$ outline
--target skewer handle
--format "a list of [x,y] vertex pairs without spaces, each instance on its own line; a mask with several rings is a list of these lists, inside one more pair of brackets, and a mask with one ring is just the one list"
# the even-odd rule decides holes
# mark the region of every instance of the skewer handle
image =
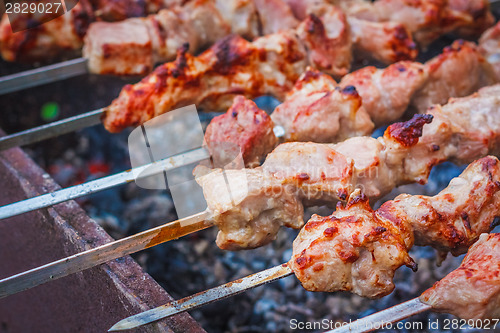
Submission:
[[189,296],[177,301],[173,301],[162,306],[134,315],[122,320],[111,327],[109,331],[119,331],[133,329],[152,322],[184,312],[195,309],[210,303],[239,294],[253,288],[272,282],[276,280],[293,274],[293,272],[285,263],[266,270],[256,273],[235,281]]
[[74,255],[27,271],[4,279],[0,280],[0,299],[5,297],[50,281],[91,268],[95,266],[139,251],[186,235],[213,226],[212,222],[206,220],[210,215],[207,211],[182,219],[168,223],[132,236],[89,250]]

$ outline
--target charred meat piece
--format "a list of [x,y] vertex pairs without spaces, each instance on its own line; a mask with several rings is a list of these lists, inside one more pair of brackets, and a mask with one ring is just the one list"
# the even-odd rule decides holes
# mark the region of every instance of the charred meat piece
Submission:
[[274,149],[278,142],[278,140],[273,131],[274,124],[266,112],[258,108],[253,101],[249,100],[242,96],[236,96],[232,105],[225,114],[215,117],[207,127],[205,135],[205,140],[210,150],[212,158],[219,161],[223,161],[236,155],[241,152],[246,167],[251,168],[260,165],[261,159]]
[[371,66],[363,68],[345,76],[340,83],[341,87],[345,88],[349,86],[354,86],[361,97],[363,106],[376,126],[384,125],[400,118],[407,109],[413,96],[422,86],[428,80],[428,75],[423,64],[416,62],[404,61],[391,65],[384,69],[378,69]]
[[479,241],[470,248],[459,268],[453,271],[440,281],[421,295],[420,300],[425,303],[431,305],[434,311],[450,313],[464,319],[498,319],[500,315],[500,234],[484,234],[480,236]]
[[382,205],[378,212],[381,216],[396,221],[407,221],[411,226],[415,235],[416,245],[423,246],[431,246],[442,252],[450,252],[455,255],[459,255],[465,252],[479,237],[481,233],[488,232],[492,230],[492,223],[500,213],[500,163],[496,157],[486,157],[473,163],[458,177],[453,179],[448,187],[433,197],[403,194]]
[[10,18],[4,13],[0,23],[0,52],[3,59],[7,61],[27,62],[40,61],[44,61],[64,55],[72,55],[79,52],[83,44],[83,38],[91,21],[95,20],[90,4],[85,0],[80,0],[72,10],[60,16],[35,27],[13,33],[12,26],[26,25],[27,18],[36,22],[45,21],[42,14],[12,14]]
[[[347,10],[342,10],[342,20],[347,19],[347,27],[350,33],[351,42],[358,56],[366,57],[380,61],[384,63],[391,63],[402,60],[414,60],[418,52],[417,47],[413,40],[411,33],[401,22],[377,22],[360,19],[353,15]],[[309,14],[322,18],[329,13],[341,13],[340,9],[345,9],[345,3],[351,3],[354,1],[348,1],[340,2],[340,6],[333,7],[332,1],[324,0],[283,0],[288,3],[294,14],[298,19],[305,20]],[[333,31],[340,31],[334,26],[339,25],[340,21],[330,20],[325,19],[326,23],[329,27],[334,27]],[[313,21],[308,25],[308,29],[314,29]],[[339,5],[334,1],[334,5]]]
[[200,177],[195,178],[202,187],[208,208],[213,214],[213,219],[219,229],[216,242],[220,248],[228,250],[248,249],[263,246],[275,239],[281,226],[285,226],[297,229],[303,226],[303,207],[296,195],[294,189],[289,186],[284,186],[275,178],[269,176],[260,168],[252,169],[230,170],[223,171],[219,169]]
[[487,30],[481,37],[479,43],[480,51],[485,58],[488,63],[492,66],[496,75],[497,80],[500,80],[500,23],[497,23],[495,26]]
[[297,33],[309,51],[308,53],[309,63],[314,67],[320,70],[335,76],[340,77],[348,73],[352,59],[352,50],[350,30],[345,15],[339,8],[332,6],[326,6],[320,12],[319,10],[309,14],[297,28]]
[[388,64],[404,60],[415,60],[418,54],[418,49],[412,38],[410,31],[404,24],[396,22],[375,22],[358,19],[348,15],[348,20],[351,30],[351,34],[353,39],[354,51],[361,57],[365,57],[379,61]]
[[98,22],[91,24],[85,39],[83,54],[89,61],[89,68],[92,73],[126,75],[144,75],[151,72],[155,63],[172,60],[176,55],[176,51],[184,45],[188,45],[190,51],[194,52],[213,44],[219,39],[230,34],[231,27],[220,14],[213,1],[209,0],[194,0],[182,7],[162,10],[157,14],[142,18],[130,19],[120,22]]
[[500,85],[485,87],[470,96],[461,98],[451,99],[448,104],[442,106],[437,105],[429,109],[429,113],[434,118],[431,124],[424,127],[422,136],[417,144],[413,146],[411,156],[407,157],[406,168],[406,173],[416,179],[427,179],[431,167],[446,160],[450,160],[458,164],[466,164],[488,154],[500,156],[500,118],[499,114],[500,96]]
[[[449,187],[434,197],[404,195],[386,203],[379,209],[375,211],[371,209],[366,198],[357,192],[352,194],[346,206],[339,205],[334,213],[327,217],[313,216],[301,231],[293,245],[293,254],[289,263],[290,267],[307,290],[332,292],[341,290],[350,291],[364,297],[375,298],[385,296],[394,289],[393,277],[396,270],[404,264],[415,270],[416,266],[408,253],[413,244],[430,245],[441,251],[451,251],[457,254],[471,246],[483,232],[491,232],[500,213],[500,187],[498,183],[500,167],[500,161],[495,157],[489,156],[472,163],[461,175],[450,183]],[[494,296],[499,285],[497,276],[494,292],[488,292],[488,287],[481,288],[485,295],[478,295],[480,300],[492,297],[496,300],[498,295]],[[430,304],[435,303],[438,308],[449,309],[441,303],[439,294]],[[486,188],[492,197],[486,196],[479,199],[477,195]],[[458,302],[465,305],[469,295],[463,298],[457,297]],[[445,293],[447,288],[438,288],[438,293]],[[495,259],[493,263],[494,271],[499,271],[497,266]],[[470,221],[463,217],[470,212]],[[459,290],[456,285],[450,290]],[[457,280],[463,282],[460,277],[458,273]],[[487,313],[493,310],[487,306]]]
[[411,232],[407,235],[402,235],[398,226],[385,219],[379,219],[370,207],[365,197],[359,196],[352,198],[346,206],[339,205],[337,209],[332,215],[325,217],[314,215],[300,232],[293,244],[293,253],[289,265],[306,290],[327,292],[342,291],[350,291],[361,296],[372,298],[377,298],[389,294],[394,288],[393,278],[395,271],[404,264],[411,267],[415,265],[409,255],[405,245],[404,237],[412,237]]
[[456,31],[462,32],[465,36],[469,36],[473,33],[477,35],[493,24],[493,19],[487,0],[462,1],[464,0],[425,0],[421,1],[399,0],[379,0],[372,3],[367,1],[357,0],[353,1],[338,1],[339,5],[351,16],[356,18],[373,22],[392,22],[404,24],[420,45],[425,46],[429,44],[438,37],[444,34]]
[[284,102],[277,107],[271,116],[275,124],[282,126],[285,130],[285,141],[306,141],[331,143],[340,141],[353,136],[366,135],[372,132],[373,124],[362,104],[362,100],[353,86],[348,86],[343,89],[331,86],[322,87],[321,83],[317,84],[318,88],[314,89],[303,89],[304,79],[321,81],[327,75],[308,70],[296,84],[295,88],[288,94]]
[[282,99],[286,91],[290,90],[301,72],[306,68],[306,52],[294,34],[284,32],[262,37],[251,43],[238,36],[230,36],[220,41],[198,57],[193,57],[185,50],[181,50],[175,62],[160,66],[138,84],[126,86],[115,101],[108,108],[103,121],[106,128],[111,132],[117,132],[129,126],[138,125],[156,116],[185,105],[195,104],[199,107],[214,110],[219,110],[229,107],[235,95],[242,94],[248,97],[254,97],[269,93]]
[[489,64],[480,53],[476,44],[459,40],[444,49],[443,53],[430,60],[425,64],[428,77],[425,83],[417,93],[413,96],[412,105],[421,113],[426,112],[427,108],[435,104],[445,104],[450,97],[463,97],[468,96],[482,87],[498,82]]

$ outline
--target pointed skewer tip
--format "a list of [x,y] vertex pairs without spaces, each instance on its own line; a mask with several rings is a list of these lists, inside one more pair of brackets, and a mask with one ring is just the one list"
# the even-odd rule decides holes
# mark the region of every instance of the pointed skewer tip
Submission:
[[108,332],[115,332],[127,330],[135,328],[136,326],[129,324],[126,319],[125,319],[118,322],[109,329]]

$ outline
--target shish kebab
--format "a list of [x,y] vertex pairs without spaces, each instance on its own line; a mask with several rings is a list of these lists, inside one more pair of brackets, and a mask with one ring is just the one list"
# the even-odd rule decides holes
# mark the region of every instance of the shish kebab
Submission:
[[[399,267],[406,266],[416,271],[418,267],[408,253],[413,245],[430,246],[442,252],[450,252],[456,255],[466,252],[469,247],[477,241],[481,234],[490,232],[500,221],[500,162],[496,157],[488,156],[470,164],[460,176],[452,180],[449,186],[434,197],[403,194],[385,203],[375,211],[370,207],[367,197],[358,190],[352,193],[347,203],[337,205],[337,209],[329,216],[313,215],[299,233],[293,244],[292,258],[287,263],[225,285],[211,289],[130,317],[114,325],[109,331],[131,329],[173,315],[196,308],[219,299],[228,297],[276,279],[294,274],[307,291],[322,292],[349,291],[360,296],[374,299],[389,295],[394,289],[394,274]],[[487,287],[471,290],[468,294],[483,302],[475,302],[476,310],[468,315],[488,318],[500,314],[495,306],[500,300],[500,281],[490,281]],[[446,291],[432,292],[431,303],[449,310],[453,305],[437,301]],[[452,284],[446,288],[449,293],[453,292],[455,303],[465,302],[456,293],[463,291]],[[488,263],[497,270],[499,263],[493,260]],[[486,270],[484,277],[486,282],[489,276]]]
[[[78,54],[81,48],[90,23],[96,21],[116,22],[127,18],[141,16],[156,12],[163,8],[167,8],[181,4],[184,0],[125,0],[121,1],[99,0],[80,0],[71,2],[76,4],[70,9],[70,0],[65,8],[69,9],[65,14],[55,18],[53,13],[4,13],[0,22],[0,53],[3,59],[7,61],[27,62],[40,61],[46,62],[51,59]],[[86,73],[86,65],[84,59],[79,58],[11,75],[5,76],[0,79],[0,92],[6,93],[63,79]],[[39,0],[38,3],[52,5],[52,0]],[[34,27],[31,24],[38,23],[44,23]]]
[[[114,131],[146,121],[154,116],[168,111],[172,108],[193,103],[211,108],[220,109],[226,107],[234,94],[243,93],[250,98],[265,94],[273,94],[282,100],[286,91],[290,90],[294,82],[306,67],[308,55],[296,38],[285,33],[280,33],[260,38],[251,44],[235,36],[224,39],[198,57],[192,57],[188,52],[180,52],[177,61],[163,65],[150,75],[134,86],[126,86],[120,95],[107,110],[101,109],[89,113],[0,138],[0,149],[5,149],[19,145],[36,142],[55,136],[100,123],[100,117],[105,117],[104,125],[110,130]],[[428,70],[428,91],[444,91],[438,82],[433,87],[429,80],[438,80],[442,75],[446,85],[455,85],[469,81],[460,77],[457,81],[453,76],[455,70],[446,74],[447,67],[440,69],[439,60]],[[430,99],[424,107],[433,103],[445,103],[448,97],[460,97],[460,91],[451,91],[446,95],[439,96],[439,100]],[[498,53],[498,48],[490,47],[485,54],[495,67],[500,64],[494,55]],[[373,67],[350,84],[359,85],[366,81],[366,76],[375,75],[377,71]],[[495,44],[489,38],[499,38],[493,34],[485,34],[484,43]],[[201,95],[196,87],[200,87],[205,93]],[[473,91],[462,91],[463,97]],[[468,68],[460,65],[453,68],[464,69]],[[261,61],[262,54],[266,54],[265,61]],[[319,40],[330,41],[318,35]],[[381,97],[386,96],[375,90]],[[423,74],[415,73],[417,78]],[[466,69],[462,74],[468,75]],[[369,100],[364,100],[365,106]],[[323,52],[319,47],[318,52]]]
[[[228,153],[216,146],[220,143],[234,143],[241,151],[246,167],[256,167],[275,147],[279,140],[279,134],[287,141],[305,141],[335,143],[351,137],[371,134],[374,127],[387,124],[400,118],[409,105],[423,113],[429,105],[445,103],[451,97],[468,95],[481,87],[499,81],[492,77],[490,67],[473,43],[457,41],[450,47],[446,47],[442,54],[424,64],[402,61],[383,69],[367,67],[345,76],[339,85],[329,76],[315,70],[309,69],[299,78],[291,92],[286,95],[284,103],[278,106],[270,118],[252,102],[241,96],[235,98],[232,105],[224,115],[214,118],[207,128],[205,140],[215,158]],[[87,195],[115,186],[121,185],[133,180],[133,172],[126,172],[109,176],[48,194],[43,195],[0,207],[0,218],[5,218]],[[450,72],[450,68],[460,68]],[[276,129],[285,129],[281,133]]]
[[450,273],[425,292],[419,297],[358,320],[328,333],[342,333],[353,332],[360,333],[373,331],[374,324],[386,323],[393,323],[428,310],[449,313],[466,320],[486,319],[500,319],[500,299],[499,295],[500,281],[500,234],[496,234],[482,234],[479,239],[468,251],[460,267]]
[[[87,70],[87,58],[90,72],[99,74],[136,75],[145,74],[151,71],[155,63],[169,61],[175,59],[177,50],[186,43],[191,52],[196,52],[212,44],[217,40],[232,33],[238,34],[248,39],[252,39],[261,35],[298,28],[300,23],[294,16],[287,4],[282,0],[265,1],[261,0],[197,0],[189,2],[184,6],[162,11],[146,18],[135,18],[116,23],[97,22],[91,25],[85,39],[84,55],[86,59],[74,60],[66,65],[57,65],[53,74],[41,69],[34,70],[57,79],[58,71],[69,71],[74,66],[79,68],[72,74],[77,74]],[[339,58],[346,57],[343,71],[339,73],[332,67],[332,72],[338,75],[349,69],[351,57],[351,37],[343,12],[326,1],[314,8],[311,18],[316,21],[327,20],[326,26],[319,26],[317,22],[310,26],[327,34],[337,42],[329,46],[329,51],[337,54]],[[404,45],[414,45],[410,37],[398,39],[398,31],[405,28],[401,25],[392,30],[386,27],[387,24],[380,24],[380,30],[385,28],[385,32],[380,38],[386,38],[387,47],[394,45],[402,53],[393,57],[404,58],[410,51],[413,55],[416,50],[402,52]],[[15,82],[17,74],[3,79],[0,87],[12,90],[17,88]],[[24,82],[29,81],[31,86],[36,83],[27,72],[19,74]],[[276,15],[283,18],[279,20],[273,19]]]
[[[351,42],[356,52],[386,63],[404,59],[414,60],[417,51],[411,37],[413,33],[421,45],[425,45],[441,35],[453,31],[462,32],[461,36],[478,35],[492,24],[494,20],[487,1],[477,0],[465,5],[459,1],[424,1],[417,6],[398,0],[384,0],[372,5],[368,2],[347,5],[344,1],[332,2],[343,9],[348,18],[346,22],[344,13],[331,6],[328,1],[313,1],[275,0],[271,1],[251,0],[219,1],[198,0],[189,2],[184,6],[162,11],[145,19],[131,19],[117,23],[98,22],[91,25],[85,39],[84,55],[88,59],[90,72],[104,74],[144,74],[152,69],[155,62],[168,61],[174,59],[176,49],[185,42],[189,42],[191,51],[195,51],[232,32],[250,38],[299,26],[298,18],[304,21],[306,14],[328,16],[327,35],[335,34],[339,27],[344,27],[345,35],[341,43],[330,48],[330,52],[341,53],[338,57],[350,58]],[[17,90],[16,79],[21,84],[36,85],[39,77],[57,79],[59,74],[67,76],[80,74],[86,70],[86,59],[77,59],[64,64],[52,66],[53,70],[36,69],[32,74],[27,72],[0,80],[0,90]],[[3,37],[7,55],[18,52],[9,50],[11,46],[17,47],[16,35],[5,33]],[[389,8],[392,16],[380,15]],[[131,58],[135,64],[130,64]]]
[[[402,61],[380,70],[370,66],[348,74],[337,84],[330,76],[309,68],[301,76],[293,88],[286,96],[283,103],[277,106],[269,118],[264,110],[258,109],[254,103],[241,96],[235,98],[232,105],[225,114],[215,117],[207,127],[205,138],[208,146],[216,146],[218,142],[232,142],[239,147],[247,167],[257,166],[275,147],[279,140],[273,133],[279,132],[285,141],[335,143],[355,136],[370,135],[373,129],[399,120],[408,109],[423,113],[433,104],[445,104],[449,98],[466,96],[483,87],[498,81],[489,65],[472,42],[456,41],[441,54],[425,63]],[[217,155],[217,149],[212,149],[213,153]]]
[[[288,143],[280,145],[268,157],[263,166],[255,169],[227,170],[224,176],[219,169],[197,179],[205,192],[208,209],[200,214],[167,224],[121,240],[0,280],[0,298],[10,295],[53,280],[185,235],[215,225],[220,228],[216,243],[220,248],[233,250],[259,247],[272,241],[282,225],[300,229],[304,223],[302,219],[303,205],[322,203],[332,204],[340,200],[345,200],[358,188],[362,188],[368,198],[378,198],[398,185],[414,182],[425,182],[433,166],[448,159],[462,164],[486,155],[499,153],[500,129],[500,85],[483,88],[473,96],[451,100],[446,106],[434,106],[427,115],[416,115],[411,121],[390,125],[383,138],[356,137],[335,145],[307,143]],[[226,176],[230,181],[234,203],[229,196],[218,193],[217,189],[225,188]],[[248,191],[241,191],[242,187],[248,187]],[[433,123],[424,126],[433,118]]]

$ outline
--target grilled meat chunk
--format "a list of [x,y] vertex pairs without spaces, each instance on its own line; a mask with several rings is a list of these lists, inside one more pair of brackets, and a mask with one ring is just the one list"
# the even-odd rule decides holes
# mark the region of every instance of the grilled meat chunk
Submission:
[[253,0],[255,6],[258,12],[262,29],[262,34],[265,35],[296,28],[299,22],[294,16],[289,6],[282,0]]
[[293,244],[293,253],[289,265],[306,290],[327,292],[340,291],[350,291],[361,296],[372,298],[376,298],[389,294],[394,288],[393,278],[395,270],[403,265],[414,267],[414,263],[408,254],[405,244],[405,237],[412,237],[411,232],[407,235],[402,235],[398,226],[385,219],[379,219],[370,207],[366,198],[362,196],[353,196],[346,206],[339,205],[337,209],[332,215],[325,217],[314,215],[300,232]]
[[322,204],[326,203],[333,204],[340,199],[345,200],[352,191],[355,180],[353,172],[353,160],[332,149],[329,145],[309,143],[295,142],[280,145],[268,155],[262,167],[265,171],[281,181],[284,184],[290,184],[296,187],[298,195],[302,201],[308,205]]
[[[452,181],[449,187],[434,197],[404,195],[386,203],[375,212],[371,209],[366,198],[357,192],[353,193],[345,207],[339,204],[336,211],[328,217],[313,216],[301,231],[293,245],[293,253],[289,265],[305,288],[312,291],[351,291],[361,296],[375,298],[386,295],[394,289],[393,277],[396,269],[403,265],[416,269],[415,264],[408,253],[413,244],[430,245],[440,250],[450,250],[457,254],[473,244],[482,232],[491,232],[500,213],[500,186],[499,181],[500,161],[495,157],[489,156],[473,163],[457,178]],[[493,197],[483,196],[479,199],[479,193],[484,190]],[[443,305],[437,296],[438,308]],[[493,293],[486,293],[486,297],[491,297]],[[467,296],[459,301],[467,300]],[[469,215],[470,220],[463,216]]]
[[384,69],[378,69],[372,66],[365,67],[345,76],[340,82],[340,86],[344,88],[350,86],[354,86],[361,97],[363,106],[376,126],[384,125],[400,118],[407,109],[413,96],[422,86],[428,80],[428,75],[424,65],[417,62],[402,61],[395,64],[391,65]]
[[417,93],[413,96],[412,105],[421,113],[426,112],[427,108],[435,104],[443,104],[447,102],[450,97],[461,97],[468,96],[482,87],[498,82],[490,66],[485,60],[474,43],[467,42],[459,40],[453,43],[450,47],[446,47],[442,53],[425,64],[428,76],[426,82]]
[[151,72],[155,63],[171,60],[176,57],[176,51],[184,45],[189,45],[189,51],[197,51],[214,43],[219,39],[231,33],[231,25],[226,22],[212,0],[194,0],[182,7],[162,10],[157,14],[142,18],[130,19],[120,22],[98,22],[91,24],[85,39],[83,54],[89,61],[90,72],[103,74],[132,75],[144,75]]
[[261,159],[274,149],[278,142],[278,140],[273,131],[274,124],[270,117],[262,110],[257,107],[253,101],[249,100],[242,96],[236,96],[232,105],[225,114],[215,117],[207,127],[205,135],[205,140],[210,150],[212,158],[218,161],[223,161],[229,159],[241,153],[246,167],[251,168],[260,165]]
[[[344,11],[343,16],[347,19],[352,43],[356,52],[360,55],[386,63],[392,63],[401,60],[415,60],[418,51],[409,30],[402,24],[398,22],[376,22],[359,19],[349,13],[349,11]],[[326,12],[335,12],[340,13],[341,6],[333,7],[330,0],[284,0],[289,4],[295,16],[302,20],[306,19],[308,15],[312,14],[318,17],[322,17]],[[340,20],[325,20],[329,25],[333,24],[338,25]]]
[[375,22],[397,22],[405,25],[418,43],[424,47],[440,36],[447,33],[455,31],[460,31],[468,36],[472,33],[478,34],[482,32],[492,24],[493,24],[492,15],[489,9],[489,3],[485,0],[470,1],[456,0],[424,0],[420,1],[402,0],[379,0],[372,3],[363,0],[345,1],[338,0],[338,4],[351,16],[360,19]]
[[267,175],[260,167],[255,169],[225,170],[218,169],[196,179],[202,188],[209,209],[213,215],[213,219],[219,229],[216,242],[221,249],[233,250],[253,248],[265,245],[275,239],[281,226],[285,226],[297,229],[303,227],[303,207],[296,195],[294,189],[289,186],[284,186],[276,179]]
[[500,156],[500,108],[500,85],[485,87],[470,96],[461,98],[451,99],[448,104],[441,106],[437,105],[429,109],[429,113],[434,119],[431,124],[424,127],[422,136],[417,144],[413,146],[411,154],[406,161],[406,173],[417,180],[423,180],[428,178],[431,167],[446,160],[450,160],[458,164],[466,164],[488,154]]
[[147,73],[152,70],[153,62],[152,42],[149,36],[149,32],[146,26],[141,19],[130,19],[125,21],[116,23],[98,22],[91,25],[88,32],[88,36],[95,36],[89,40],[87,37],[84,49],[84,54],[88,61],[89,68],[92,72],[104,74],[137,73],[135,74]]
[[19,26],[27,25],[26,20],[27,17],[36,22],[44,22],[47,18],[43,17],[51,14],[42,15],[40,14],[11,14],[10,19],[5,13],[0,22],[0,53],[3,59],[7,61],[25,62],[42,61],[64,55],[72,55],[82,47],[83,43],[83,38],[94,15],[90,4],[85,0],[81,0],[68,12],[41,25],[25,30],[13,32],[12,26]]
[[308,55],[309,63],[314,67],[320,70],[338,77],[342,76],[348,73],[352,59],[352,47],[350,31],[345,15],[339,8],[331,6],[325,6],[320,10],[314,11],[307,16],[297,28],[297,33],[299,37],[304,43],[307,49],[309,50]]
[[362,100],[353,86],[348,86],[343,89],[334,86],[334,80],[330,86],[324,86],[320,83],[315,85],[320,89],[303,89],[304,80],[313,80],[326,81],[322,77],[327,75],[309,69],[297,82],[295,88],[288,94],[284,102],[277,107],[271,116],[275,124],[282,126],[285,130],[285,141],[337,142],[350,137],[360,135],[366,135],[372,132],[374,126],[362,104]]
[[470,246],[477,241],[481,233],[488,232],[492,230],[492,223],[500,214],[500,163],[497,158],[489,156],[474,162],[458,177],[453,179],[448,187],[433,197],[403,194],[382,205],[377,214],[396,221],[406,221],[411,224],[416,240],[416,245],[425,246],[429,245],[443,252],[450,252],[455,255],[459,255],[467,251]]
[[480,50],[482,54],[485,58],[488,63],[492,65],[497,80],[500,80],[500,22],[493,27],[487,30],[481,37],[479,42]]
[[404,24],[395,22],[375,22],[359,19],[352,16],[348,16],[348,21],[351,29],[351,33],[353,40],[354,50],[359,56],[377,60],[387,64],[405,60],[415,60],[418,54],[417,46],[414,42],[411,34]]
[[434,311],[450,313],[464,319],[498,319],[500,315],[500,234],[484,234],[480,236],[479,241],[470,248],[462,263],[459,268],[453,271],[440,281],[421,295],[420,300],[425,303],[431,305]]

